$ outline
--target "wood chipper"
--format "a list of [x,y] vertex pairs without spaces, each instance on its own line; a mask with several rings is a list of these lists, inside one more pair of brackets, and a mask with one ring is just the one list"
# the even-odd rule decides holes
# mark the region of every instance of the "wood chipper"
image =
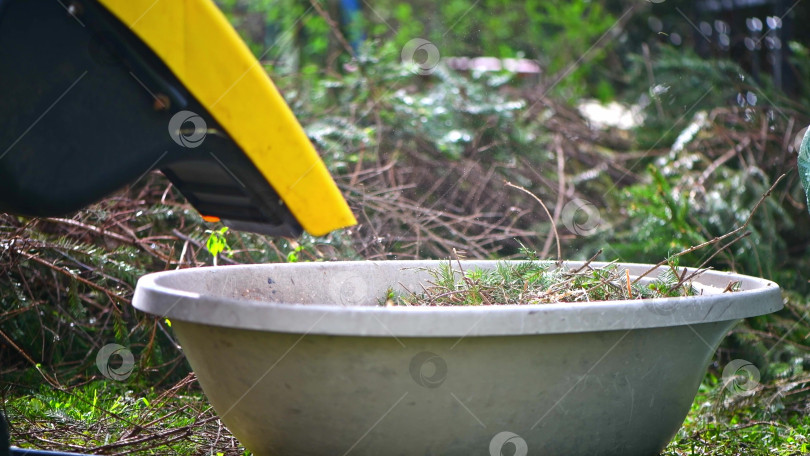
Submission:
[[355,223],[354,217],[299,123],[263,69],[212,1],[69,0],[57,1],[0,0],[0,211],[32,216],[53,216],[72,212],[159,168],[207,221],[221,221],[232,228],[273,235],[296,236],[303,230],[317,236]]

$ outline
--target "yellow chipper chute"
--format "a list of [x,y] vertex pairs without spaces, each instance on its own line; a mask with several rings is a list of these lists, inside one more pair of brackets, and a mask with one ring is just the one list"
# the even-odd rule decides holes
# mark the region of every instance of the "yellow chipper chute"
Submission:
[[324,165],[281,95],[260,65],[211,0],[66,0],[62,1],[0,0],[0,199],[0,211],[33,216],[52,216],[74,211],[139,178],[152,169],[160,169],[207,220],[221,220],[232,228],[275,235],[297,236],[302,229],[316,236],[357,223]]

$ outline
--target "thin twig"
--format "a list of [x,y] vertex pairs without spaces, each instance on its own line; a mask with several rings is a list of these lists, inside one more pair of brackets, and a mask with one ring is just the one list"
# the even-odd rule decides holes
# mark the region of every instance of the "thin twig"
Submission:
[[594,261],[603,251],[602,249],[599,249],[596,253],[581,266],[571,273],[576,274],[588,267],[589,267],[590,263]]
[[625,269],[626,277],[626,282],[628,294],[629,297],[632,298],[632,290],[630,276],[629,269]]
[[[565,164],[564,153],[561,142],[560,135],[555,135],[555,140],[554,140],[557,159],[557,176],[558,182],[557,195],[557,199],[554,210],[553,219],[554,223],[559,222],[562,212],[565,195]],[[547,237],[542,249],[541,257],[547,257],[551,245],[551,237]]]
[[0,336],[33,366],[43,377],[52,387],[59,389],[60,387],[59,383],[52,377],[47,374],[43,371],[38,363],[37,363],[21,348],[7,335],[0,328]]
[[311,5],[327,24],[335,37],[344,49],[352,58],[356,60],[357,56],[354,50],[345,37],[342,32],[339,25],[331,16],[320,4],[317,0],[310,0]]
[[670,289],[673,290],[705,271],[704,266],[709,262],[717,255],[727,249],[732,245],[738,241],[749,236],[752,232],[746,232],[734,239],[725,244],[718,249],[698,267],[696,271],[687,277],[680,279],[678,283]]
[[514,188],[523,192],[529,195],[537,201],[541,205],[548,217],[551,223],[554,237],[555,237],[557,248],[557,259],[556,263],[558,267],[561,266],[562,262],[561,246],[559,237],[555,221],[550,212],[546,206],[540,198],[525,188],[521,186],[513,184],[510,182],[506,182],[506,186]]
[[633,283],[635,284],[644,277],[666,263],[670,262],[671,260],[695,251],[710,245],[715,244],[744,230],[750,223],[754,214],[756,213],[759,207],[766,198],[771,195],[773,190],[786,175],[787,174],[781,174],[774,183],[761,197],[754,207],[744,223],[744,224],[730,232],[697,245],[688,248],[676,254],[661,261],[635,279]]
[[[118,301],[124,304],[130,304],[130,300],[118,295],[114,292],[102,286],[96,284],[73,273],[66,269],[42,259],[34,255],[19,250],[18,253],[28,259],[41,264],[55,271],[67,276],[91,288],[103,293],[110,298],[111,301]],[[121,309],[116,306],[112,306],[114,310],[120,313]]]

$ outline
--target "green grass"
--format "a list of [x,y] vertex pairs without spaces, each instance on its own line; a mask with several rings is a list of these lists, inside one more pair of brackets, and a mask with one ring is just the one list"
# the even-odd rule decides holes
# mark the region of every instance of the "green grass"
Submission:
[[[761,385],[761,389],[749,397],[738,397],[737,401],[745,404],[736,404],[734,399],[728,400],[729,394],[713,374],[708,374],[681,429],[661,456],[696,456],[709,455],[716,456],[735,455],[758,456],[772,455],[788,456],[810,454],[810,416],[804,410],[807,404],[794,404],[789,408],[780,400],[774,400],[775,385]],[[806,376],[804,381],[810,381]]]
[[193,387],[197,382],[190,377],[171,389],[162,392],[151,389],[128,389],[132,386],[121,382],[96,380],[76,387],[59,389],[44,384],[33,390],[22,387],[11,387],[3,399],[3,406],[11,424],[12,445],[20,447],[98,454],[187,455],[241,456],[249,454],[221,423],[201,391]]

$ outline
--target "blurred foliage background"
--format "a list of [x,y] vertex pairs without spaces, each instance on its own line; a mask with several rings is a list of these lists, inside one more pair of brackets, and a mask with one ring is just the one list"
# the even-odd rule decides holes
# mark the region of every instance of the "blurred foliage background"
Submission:
[[[680,259],[682,265],[698,265],[715,253],[708,266],[769,278],[785,288],[785,311],[748,320],[725,340],[710,375],[732,358],[752,359],[763,374],[762,383],[778,390],[785,410],[806,408],[806,383],[810,264],[810,219],[796,171],[796,153],[805,127],[810,123],[810,30],[799,26],[809,11],[805,3],[753,2],[747,8],[726,7],[728,2],[585,0],[449,0],[442,2],[381,0],[359,3],[360,10],[349,14],[338,1],[278,0],[218,0],[219,4],[286,98],[329,167],[361,223],[323,238],[277,239],[230,230],[224,234],[231,251],[219,254],[219,264],[357,259],[447,258],[455,249],[470,258],[508,258],[525,245],[547,258],[553,253],[550,221],[534,202],[504,186],[507,181],[526,187],[547,203],[560,230],[566,259],[587,259],[602,249],[600,259],[650,263],[739,227],[778,176],[788,174],[751,220],[748,237],[721,252],[718,244]],[[117,342],[134,351],[138,365],[128,383],[134,387],[170,387],[190,373],[168,323],[134,312],[129,303],[138,277],[148,272],[214,264],[205,242],[221,226],[205,223],[168,182],[158,172],[78,213],[43,220],[0,214],[0,374],[7,391],[20,391],[42,382],[61,388],[101,377],[94,366],[96,351],[106,343]],[[423,75],[414,70],[426,57],[403,61],[402,49],[415,37],[431,41],[442,60]],[[453,66],[450,57],[526,58],[532,71]],[[599,119],[589,113],[588,105],[610,110]]]

